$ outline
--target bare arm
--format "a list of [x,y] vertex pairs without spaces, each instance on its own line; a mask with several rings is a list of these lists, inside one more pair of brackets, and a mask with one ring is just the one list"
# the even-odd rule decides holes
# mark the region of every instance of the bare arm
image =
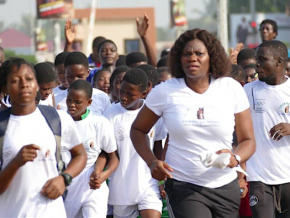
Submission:
[[140,23],[139,18],[136,18],[137,30],[138,33],[142,41],[145,48],[147,59],[148,57],[148,63],[154,66],[155,68],[157,65],[157,59],[155,51],[155,49],[149,39],[147,33],[149,25],[149,20],[147,15],[145,13],[144,16],[142,23]]
[[101,184],[107,179],[109,178],[111,174],[115,171],[118,166],[119,162],[119,159],[116,152],[117,151],[110,153],[108,153],[108,165],[106,170],[104,171],[102,170],[104,162],[104,158],[103,157],[101,161],[97,161],[95,168],[90,177],[90,183],[89,181],[90,187],[91,189],[95,189],[100,188]]
[[164,162],[157,159],[150,149],[149,143],[149,139],[147,135],[150,130],[157,121],[160,118],[148,108],[147,109],[146,104],[140,111],[137,117],[133,123],[131,129],[130,136],[134,146],[137,152],[143,159],[151,170],[152,177],[158,180],[163,180],[166,178],[170,178],[172,177],[169,171],[173,171],[168,165],[168,164]]
[[26,164],[27,162],[32,161],[37,157],[37,152],[40,148],[35,145],[32,144],[24,146],[23,147],[18,153],[5,168],[0,171],[0,194],[1,194],[7,190],[16,174],[19,168]]
[[66,38],[65,44],[64,51],[72,52],[74,51],[72,47],[73,45],[73,43],[75,39],[76,33],[76,29],[74,25],[73,27],[71,20],[67,20],[65,26],[65,40]]

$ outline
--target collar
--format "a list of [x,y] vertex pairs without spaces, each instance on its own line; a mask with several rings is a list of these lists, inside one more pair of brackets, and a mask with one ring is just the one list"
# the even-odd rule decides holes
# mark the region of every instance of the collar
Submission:
[[87,109],[85,113],[86,114],[81,115],[81,120],[83,120],[89,115],[90,111],[87,107]]

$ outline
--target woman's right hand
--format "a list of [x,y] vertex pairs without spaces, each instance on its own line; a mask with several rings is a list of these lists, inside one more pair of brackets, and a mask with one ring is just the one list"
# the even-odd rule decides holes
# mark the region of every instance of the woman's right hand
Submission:
[[150,167],[152,177],[159,181],[165,180],[167,178],[172,178],[172,175],[168,172],[173,172],[173,170],[166,162],[162,161],[155,159],[157,160],[153,160],[149,165],[149,169]]
[[19,167],[20,167],[26,164],[26,162],[33,161],[37,156],[37,150],[40,150],[40,147],[34,144],[30,144],[22,147],[22,149],[21,149],[13,160],[17,165]]

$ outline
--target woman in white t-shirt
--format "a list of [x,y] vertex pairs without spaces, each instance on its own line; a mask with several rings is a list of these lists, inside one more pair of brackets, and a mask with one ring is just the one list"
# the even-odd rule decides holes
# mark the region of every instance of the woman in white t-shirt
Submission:
[[[185,32],[177,39],[169,54],[169,66],[174,78],[159,85],[150,92],[146,100],[146,104],[141,110],[132,126],[131,137],[135,148],[139,154],[145,161],[150,169],[153,177],[159,180],[167,179],[165,183],[165,187],[173,213],[175,217],[237,217],[240,200],[240,192],[235,167],[247,160],[255,152],[255,142],[248,101],[243,89],[233,78],[225,77],[230,71],[230,63],[220,42],[211,34],[204,30],[194,29]],[[162,117],[170,136],[165,162],[158,160],[149,149],[146,138],[147,133],[160,117]],[[233,154],[231,145],[234,128],[235,128],[239,144]]]
[[[4,62],[0,70],[0,90],[10,95],[11,109],[8,123],[5,133],[4,140],[1,140],[2,146],[2,159],[0,163],[1,168],[0,173],[0,217],[66,217],[62,196],[66,188],[71,182],[71,180],[81,172],[85,166],[87,158],[85,150],[77,131],[75,124],[69,115],[61,110],[57,112],[59,116],[61,124],[61,144],[63,148],[70,151],[72,158],[66,169],[59,176],[56,161],[56,141],[52,131],[45,118],[35,103],[36,94],[39,88],[33,67],[22,59],[18,58],[13,58]],[[0,115],[4,116],[4,110]]]

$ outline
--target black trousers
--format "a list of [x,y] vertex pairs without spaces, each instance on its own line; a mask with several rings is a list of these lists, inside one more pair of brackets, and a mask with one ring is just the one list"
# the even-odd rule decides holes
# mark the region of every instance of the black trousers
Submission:
[[[208,188],[200,186],[195,185],[190,183],[178,181],[173,179],[167,179],[165,186],[165,190],[168,196],[169,204],[171,208],[175,218],[213,218],[211,217],[220,218],[234,218],[238,217],[239,212],[240,196],[240,190],[237,179],[230,183],[224,186],[217,188]],[[173,218],[172,214],[170,217]]]
[[252,213],[254,218],[290,218],[290,183],[288,183],[277,185],[268,185],[261,182],[249,182],[249,201],[251,208]]

